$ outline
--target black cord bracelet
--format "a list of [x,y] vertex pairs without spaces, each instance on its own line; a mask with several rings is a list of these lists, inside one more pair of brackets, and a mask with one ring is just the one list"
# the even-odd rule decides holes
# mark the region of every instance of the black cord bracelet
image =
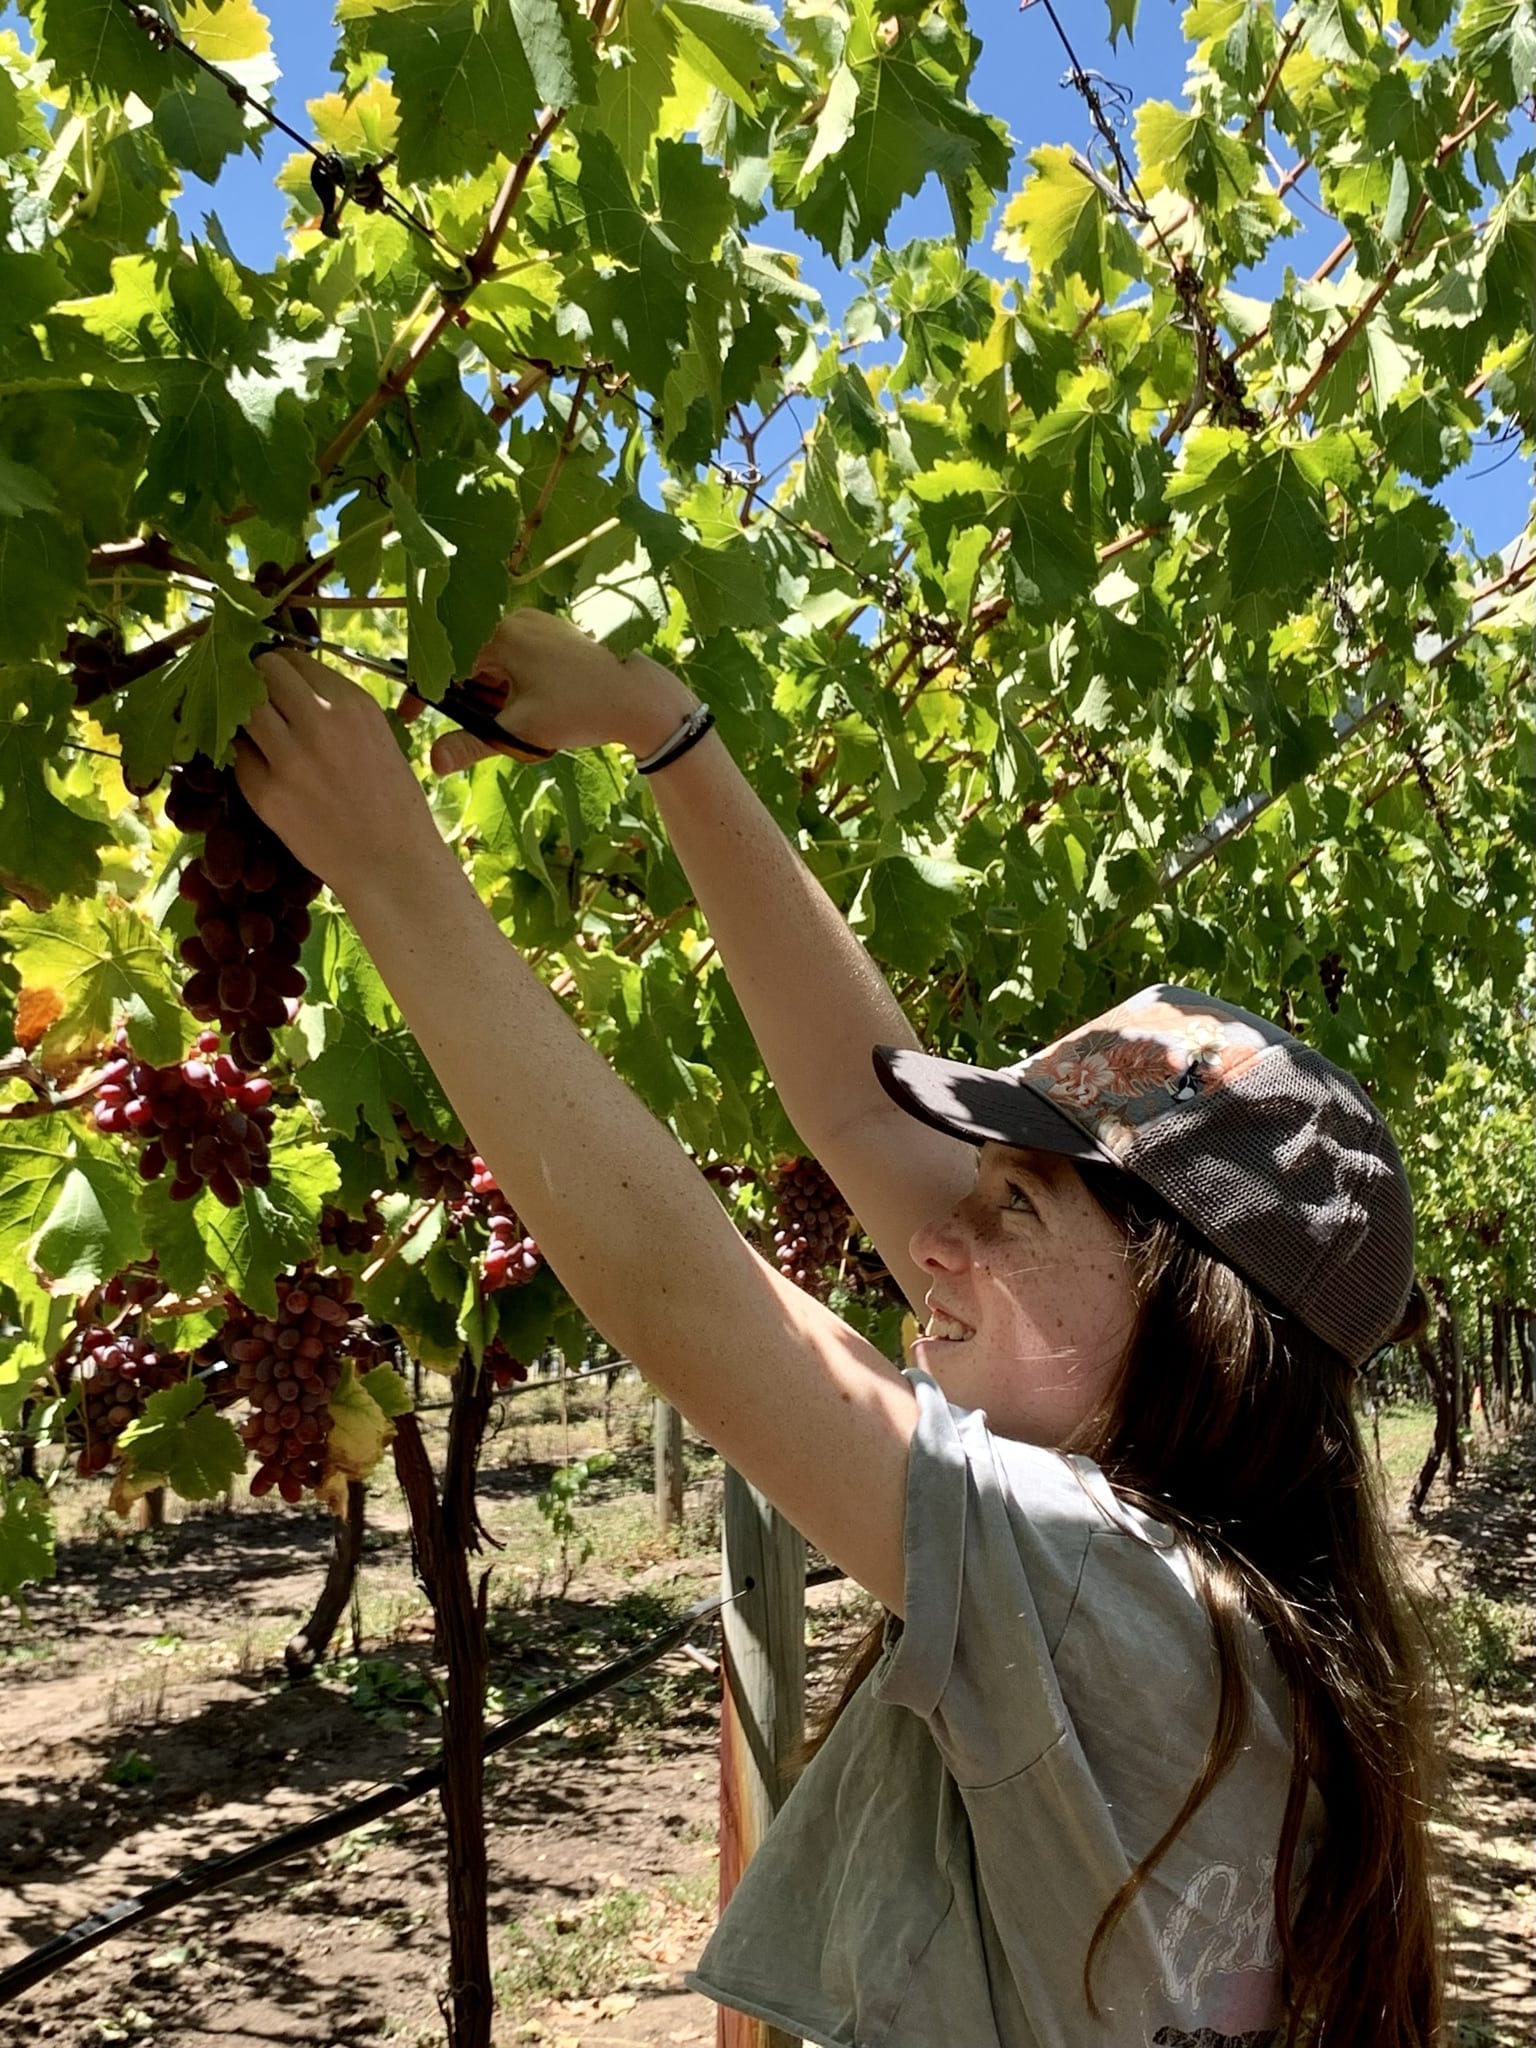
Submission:
[[642,761],[636,761],[636,771],[642,775],[650,775],[679,758],[697,744],[715,725],[715,719],[708,706],[700,704],[689,716],[677,733],[656,752]]

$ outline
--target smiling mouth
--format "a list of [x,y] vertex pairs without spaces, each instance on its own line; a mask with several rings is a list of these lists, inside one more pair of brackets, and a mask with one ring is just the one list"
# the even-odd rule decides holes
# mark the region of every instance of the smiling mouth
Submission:
[[923,1334],[925,1338],[951,1343],[963,1342],[975,1335],[974,1330],[957,1319],[937,1309],[931,1309]]

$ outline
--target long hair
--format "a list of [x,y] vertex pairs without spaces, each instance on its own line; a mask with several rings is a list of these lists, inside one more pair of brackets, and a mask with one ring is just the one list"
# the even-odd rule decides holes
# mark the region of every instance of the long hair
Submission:
[[[1274,1898],[1287,2018],[1284,2048],[1434,2048],[1441,2038],[1442,1958],[1432,1894],[1427,1820],[1433,1783],[1434,1723],[1431,1662],[1397,1565],[1353,1410],[1351,1366],[1294,1318],[1273,1307],[1151,1193],[1108,1169],[1078,1167],[1092,1194],[1126,1230],[1138,1304],[1122,1367],[1099,1410],[1061,1448],[1092,1456],[1121,1495],[1174,1528],[1183,1540],[1211,1627],[1219,1674],[1216,1725],[1200,1770],[1174,1819],[1104,1908],[1085,1956],[1082,1985],[1091,2014],[1093,1965],[1150,1872],[1239,1754],[1250,1700],[1239,1641],[1245,1612],[1258,1622],[1287,1685],[1292,1708],[1293,1762],[1277,1857]],[[860,1645],[836,1704],[802,1752],[808,1761],[881,1653],[878,1627]],[[1306,1797],[1315,1781],[1327,1822],[1298,1893],[1294,1888]],[[1398,1338],[1422,1326],[1426,1307],[1417,1287]]]

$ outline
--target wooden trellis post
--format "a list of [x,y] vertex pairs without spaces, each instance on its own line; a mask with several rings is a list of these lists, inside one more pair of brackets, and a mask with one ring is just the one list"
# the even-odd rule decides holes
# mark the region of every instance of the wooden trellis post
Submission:
[[685,1476],[683,1418],[679,1410],[659,1395],[653,1399],[653,1427],[654,1493],[657,1527],[663,1534],[679,1526],[683,1518]]
[[[720,1792],[720,1902],[722,1910],[790,1788],[788,1766],[803,1737],[805,1692],[804,1537],[732,1468],[726,1467],[722,1524],[722,1590],[729,1600],[722,1612],[722,1706]],[[742,2013],[720,2006],[717,2013],[717,2048],[796,2048],[792,2037]],[[750,1581],[752,1589],[737,1601],[729,1598]]]

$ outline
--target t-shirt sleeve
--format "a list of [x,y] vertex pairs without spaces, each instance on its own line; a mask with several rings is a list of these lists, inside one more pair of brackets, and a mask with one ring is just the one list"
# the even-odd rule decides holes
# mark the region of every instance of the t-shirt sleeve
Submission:
[[917,1396],[918,1418],[909,1455],[905,1516],[905,1615],[871,1684],[876,1698],[922,1715],[959,1784],[993,1784],[1032,1765],[1061,1738],[1069,1722],[1051,1658],[1072,1611],[1092,1532],[1105,1525],[1102,1513],[1068,1461],[1056,1452],[992,1435],[984,1413],[951,1405],[931,1375],[913,1367],[906,1372]]

